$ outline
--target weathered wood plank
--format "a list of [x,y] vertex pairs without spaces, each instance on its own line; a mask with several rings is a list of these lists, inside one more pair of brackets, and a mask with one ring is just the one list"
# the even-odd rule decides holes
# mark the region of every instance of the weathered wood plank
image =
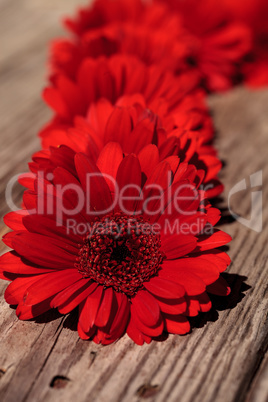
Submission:
[[[243,401],[247,397],[250,402],[264,402],[267,395],[267,360],[264,356],[267,349],[267,243],[268,237],[267,228],[268,212],[267,208],[263,212],[264,231],[256,233],[236,222],[223,224],[221,228],[234,237],[229,253],[233,261],[227,279],[232,287],[232,293],[226,300],[214,299],[215,309],[193,322],[194,328],[191,334],[183,337],[171,336],[164,342],[157,342],[141,347],[133,344],[126,336],[114,345],[104,347],[80,340],[75,330],[75,315],[63,318],[56,313],[45,322],[22,322],[17,320],[14,310],[5,303],[3,298],[6,282],[0,282],[0,323],[1,327],[0,374],[0,399],[5,402],[22,401],[70,401],[75,399],[81,401],[137,401],[146,398],[156,401],[205,402],[215,401],[226,402]],[[40,100],[40,93],[45,81],[46,41],[60,32],[57,21],[59,16],[69,12],[78,3],[74,0],[32,0],[12,1],[2,0],[0,4],[2,28],[6,45],[0,57],[3,71],[0,80],[2,90],[0,128],[2,143],[0,151],[1,168],[1,215],[7,212],[3,194],[8,179],[15,174],[25,170],[31,153],[38,148],[38,141],[35,136],[39,128],[48,118],[49,112]],[[239,88],[227,94],[215,96],[210,99],[218,132],[216,143],[226,164],[221,176],[226,188],[221,206],[226,207],[229,190],[239,181],[262,168],[264,184],[268,181],[267,158],[268,119],[267,113],[268,91],[252,92]],[[241,215],[249,217],[251,205],[250,191],[240,193],[232,198],[232,208]],[[268,188],[263,186],[263,203],[268,200]],[[14,193],[19,202],[21,191],[17,188]],[[1,225],[0,232],[7,230]]]
[[247,400],[247,401],[252,402],[256,401],[261,402],[266,402],[268,398],[268,392],[267,388],[268,378],[268,355],[266,352],[266,354],[261,365],[258,369],[250,390]]

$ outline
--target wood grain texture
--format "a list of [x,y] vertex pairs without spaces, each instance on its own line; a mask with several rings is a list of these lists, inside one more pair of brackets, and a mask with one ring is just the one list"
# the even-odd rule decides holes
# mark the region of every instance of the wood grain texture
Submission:
[[[267,259],[268,181],[267,158],[268,126],[268,91],[251,92],[246,89],[238,88],[226,94],[213,96],[209,99],[218,132],[216,142],[221,158],[226,162],[221,177],[226,187],[220,207],[227,208],[228,191],[238,182],[259,170],[263,170],[263,212],[263,230],[259,234],[236,222],[229,222],[226,217],[220,227],[234,237],[228,251],[233,261],[226,276],[232,288],[232,294],[227,298],[215,298],[213,310],[194,320],[192,333],[186,336],[170,336],[163,342],[153,342],[142,347],[136,345],[126,336],[114,345],[104,347],[80,340],[75,329],[75,316],[61,317],[57,312],[34,321],[22,322],[16,318],[15,311],[5,303],[3,296],[7,283],[0,281],[0,400],[5,402],[68,401],[128,402],[144,400],[162,402],[238,402],[246,400],[252,402],[264,402],[268,399],[267,316],[267,280],[268,268]],[[8,180],[17,173],[25,171],[31,154],[38,149],[39,143],[36,134],[50,114],[40,98],[40,93],[45,81],[46,71],[47,41],[61,33],[58,21],[60,17],[74,9],[77,0],[0,0],[1,38],[3,49],[0,54],[1,72],[0,128],[1,142],[0,202],[1,216],[8,211],[4,193]],[[231,204],[234,211],[245,217],[250,217],[251,195],[249,189],[232,197]],[[19,204],[22,189],[17,186],[14,196]],[[7,230],[1,223],[0,234]]]

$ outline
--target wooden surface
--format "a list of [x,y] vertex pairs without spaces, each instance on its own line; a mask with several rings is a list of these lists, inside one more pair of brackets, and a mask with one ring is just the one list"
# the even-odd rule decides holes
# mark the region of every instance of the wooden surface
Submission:
[[[268,399],[267,318],[267,227],[268,211],[267,207],[268,177],[267,165],[268,115],[267,111],[268,91],[251,92],[242,88],[238,88],[227,94],[214,96],[209,99],[218,131],[216,144],[225,163],[221,176],[226,187],[221,206],[226,209],[228,192],[236,183],[259,170],[263,169],[263,232],[257,233],[226,217],[220,227],[234,237],[228,251],[233,261],[226,277],[232,288],[232,293],[227,299],[215,298],[213,310],[193,321],[193,332],[186,336],[169,336],[165,342],[153,342],[142,347],[136,345],[126,336],[114,345],[104,347],[80,340],[75,329],[75,316],[61,317],[56,313],[33,322],[23,322],[16,319],[15,311],[6,304],[3,297],[7,282],[0,281],[0,346],[0,400],[6,402],[67,401],[116,401],[199,402],[237,402],[246,400],[250,402],[264,402]],[[37,131],[49,117],[49,112],[40,99],[40,90],[44,86],[46,70],[47,40],[62,33],[58,23],[59,17],[73,10],[77,0],[1,0],[0,4],[1,36],[0,62],[1,66],[0,131],[1,138],[0,159],[1,163],[0,200],[1,216],[8,211],[4,192],[8,179],[17,173],[26,171],[31,152],[38,149]],[[250,191],[243,191],[232,198],[232,208],[245,217],[249,217],[251,208]],[[14,195],[19,204],[22,189],[17,186]],[[1,235],[7,231],[1,223]]]

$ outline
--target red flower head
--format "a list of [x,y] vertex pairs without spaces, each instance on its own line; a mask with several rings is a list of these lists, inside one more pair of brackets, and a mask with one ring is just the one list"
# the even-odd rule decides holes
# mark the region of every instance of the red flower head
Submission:
[[[97,60],[87,59],[81,64],[75,83],[65,76],[59,75],[55,81],[54,86],[45,90],[44,97],[47,102],[57,113],[52,121],[41,133],[43,147],[47,150],[50,146],[67,145],[76,151],[89,152],[91,157],[94,152],[97,156],[104,144],[110,141],[118,140],[117,131],[121,136],[120,144],[126,153],[137,152],[137,147],[147,144],[154,144],[158,146],[161,155],[179,155],[182,160],[188,161],[205,170],[206,176],[205,182],[213,184],[208,194],[211,197],[217,195],[223,190],[216,177],[221,165],[212,147],[206,145],[211,138],[213,133],[211,120],[204,102],[204,95],[202,91],[195,89],[196,75],[189,73],[176,77],[154,66],[149,68],[135,58],[118,55],[109,59],[101,58]],[[158,139],[153,135],[147,137],[148,129],[142,130],[142,124],[138,125],[132,138],[128,138],[129,129],[135,125],[131,119],[137,122],[147,116],[153,118],[154,114],[158,114]],[[123,145],[122,141],[127,142],[127,147]],[[180,146],[178,139],[180,136]]]
[[[212,126],[205,103],[205,93],[197,87],[198,77],[195,72],[186,73],[177,77],[161,68],[154,66],[148,67],[135,57],[120,55],[116,55],[110,58],[103,57],[96,59],[85,59],[81,64],[74,81],[62,74],[55,76],[51,87],[46,88],[43,95],[46,102],[56,113],[53,126],[60,125],[70,126],[73,122],[75,116],[87,116],[89,106],[98,99],[105,98],[115,105],[123,95],[135,95],[140,94],[144,97],[147,107],[156,113],[163,115],[171,115],[175,124],[179,124],[182,113],[200,115],[199,127],[207,127],[201,134],[206,142],[213,137]],[[41,137],[46,137],[46,131]]]
[[53,74],[59,72],[74,78],[81,62],[87,57],[110,56],[116,53],[123,53],[135,55],[148,65],[154,64],[159,65],[177,74],[188,69],[195,69],[205,87],[212,91],[224,90],[230,88],[238,78],[239,70],[244,57],[249,51],[251,47],[251,37],[249,29],[241,22],[233,20],[225,7],[214,0],[178,0],[156,1],[147,5],[140,0],[125,2],[121,0],[108,0],[96,0],[91,7],[83,8],[75,19],[66,21],[66,25],[75,34],[75,38],[68,40],[58,40],[53,42],[51,50],[51,65]]
[[58,73],[66,75],[74,80],[80,65],[85,58],[96,58],[102,56],[110,57],[115,54],[123,54],[136,56],[147,65],[159,65],[167,70],[177,73],[185,71],[187,67],[185,61],[188,56],[188,47],[186,42],[182,40],[176,40],[177,34],[169,30],[164,30],[160,27],[152,29],[146,25],[139,25],[128,23],[121,23],[120,25],[113,23],[106,27],[87,32],[76,40],[70,39],[57,39],[51,43],[51,48],[50,63],[53,79],[53,75]]
[[68,17],[65,21],[65,25],[69,30],[77,35],[82,35],[89,30],[97,29],[114,22],[120,23],[127,21],[137,23],[140,18],[144,18],[143,16],[146,11],[147,7],[141,0],[130,0],[126,1],[122,0],[95,0],[93,4],[80,9],[77,16],[72,19]]
[[268,85],[268,26],[267,22],[268,14],[268,2],[265,0],[235,0],[237,1],[223,0],[235,21],[240,21],[246,24],[251,31],[253,36],[253,48],[249,60],[244,66],[243,72],[246,78],[246,82],[253,87],[260,87]]
[[91,7],[80,10],[78,16],[73,20],[68,19],[65,24],[76,35],[72,39],[59,39],[52,42],[51,51],[51,69],[53,74],[62,73],[74,79],[83,59],[90,57],[109,56],[120,53],[134,55],[148,65],[156,64],[175,72],[185,70],[185,60],[188,54],[188,44],[183,39],[184,32],[178,15],[172,17],[167,7],[163,4],[146,5],[139,0],[128,3],[120,0],[97,0]]
[[[207,311],[212,307],[206,291],[226,296],[229,290],[223,279],[219,276],[229,263],[228,255],[216,248],[230,241],[229,236],[212,228],[219,218],[219,211],[210,207],[199,187],[203,175],[194,166],[179,162],[178,157],[172,156],[150,166],[143,157],[130,154],[124,157],[122,148],[115,141],[104,146],[95,164],[82,153],[76,153],[66,146],[60,147],[57,161],[51,157],[51,165],[56,164],[47,175],[40,169],[38,177],[28,180],[29,190],[24,193],[24,209],[20,212],[12,212],[5,217],[6,224],[14,230],[3,238],[5,243],[15,250],[2,256],[0,260],[1,277],[13,281],[6,290],[5,297],[8,303],[17,305],[17,316],[23,320],[35,317],[52,308],[57,308],[61,314],[66,314],[78,307],[78,332],[82,339],[93,339],[96,343],[108,344],[116,340],[126,332],[136,343],[141,344],[161,335],[164,331],[180,334],[189,333],[190,327],[187,316],[195,316],[201,311]],[[153,153],[148,152],[147,157],[152,158]]]
[[172,12],[178,12],[182,20],[184,27],[189,31],[188,46],[191,50],[189,53],[189,67],[196,68],[201,74],[206,88],[211,91],[225,90],[233,86],[240,71],[240,67],[244,57],[248,54],[251,48],[251,35],[249,30],[245,24],[233,20],[222,3],[216,0],[166,0],[164,3],[169,5]]
[[[112,105],[107,99],[101,99],[89,107],[86,119],[79,117],[75,117],[73,125],[69,128],[56,128],[50,130],[49,144],[57,148],[52,151],[53,155],[57,154],[59,144],[65,144],[76,152],[83,152],[95,162],[106,144],[110,142],[119,142],[125,155],[133,153],[147,157],[147,151],[152,153],[153,159],[150,158],[150,164],[157,163],[167,157],[175,155],[179,157],[181,162],[188,162],[195,165],[199,169],[203,169],[205,174],[203,181],[207,197],[215,197],[222,192],[223,187],[217,179],[217,174],[221,168],[221,164],[212,146],[204,145],[199,130],[194,130],[191,126],[194,122],[182,114],[180,127],[174,127],[173,119],[166,116],[162,119],[146,108],[146,102],[141,95],[120,97],[116,105]],[[31,168],[36,171],[40,168],[39,163],[43,166],[47,163],[47,159],[51,154],[50,150],[35,154],[34,159],[38,166],[32,164]],[[199,124],[198,118],[195,124]]]

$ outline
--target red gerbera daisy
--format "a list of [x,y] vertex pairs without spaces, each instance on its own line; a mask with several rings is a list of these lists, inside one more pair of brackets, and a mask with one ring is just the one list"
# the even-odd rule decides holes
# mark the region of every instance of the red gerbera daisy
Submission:
[[86,58],[95,58],[101,56],[109,56],[120,53],[134,55],[147,65],[156,64],[177,73],[186,69],[185,61],[188,55],[188,43],[183,40],[184,32],[178,15],[171,16],[167,7],[163,4],[145,5],[139,0],[132,2],[129,8],[127,3],[119,1],[107,0],[98,0],[90,8],[81,10],[77,18],[73,20],[67,20],[66,24],[76,36],[70,39],[58,39],[52,42],[50,61],[52,74],[63,73],[74,80],[81,62]]
[[[211,91],[225,90],[233,86],[237,79],[240,71],[241,64],[244,58],[249,52],[251,48],[251,36],[250,31],[244,23],[233,20],[222,3],[215,0],[165,0],[165,4],[170,6],[172,13],[178,12],[182,20],[183,24],[189,33],[188,46],[190,50],[189,55],[189,67],[195,68],[201,73],[205,87]],[[163,0],[156,0],[157,2]]]
[[[77,150],[71,138],[74,131],[69,129],[77,126],[77,120],[81,124],[81,117],[85,118],[83,126],[89,125],[101,136],[112,109],[111,103],[119,107],[126,105],[140,104],[143,108],[149,109],[160,117],[162,127],[169,132],[177,130],[177,138],[180,133],[187,132],[192,139],[179,148],[189,148],[189,154],[193,149],[203,161],[203,167],[206,171],[208,181],[214,179],[221,165],[217,158],[213,149],[206,145],[211,139],[213,135],[212,123],[206,106],[203,90],[196,90],[196,74],[188,73],[175,78],[172,74],[167,73],[155,66],[149,68],[135,58],[128,56],[117,55],[109,59],[101,58],[97,60],[89,59],[84,60],[79,69],[76,81],[71,80],[63,75],[59,75],[54,81],[54,86],[46,89],[44,93],[45,100],[56,112],[55,116],[52,121],[41,133],[43,147],[47,149],[51,146],[66,144]],[[173,140],[174,148],[171,152],[174,154],[176,146],[174,139],[169,141],[170,147]],[[92,107],[92,103],[99,99],[98,107]],[[87,146],[87,142],[82,142],[79,149]],[[75,139],[76,143],[81,141],[80,136]],[[128,152],[135,152],[134,147],[132,151],[128,146]],[[184,138],[185,142],[187,138],[185,134]],[[218,193],[222,190],[218,187]],[[155,141],[149,140],[158,145]]]
[[[110,58],[86,59],[81,63],[75,80],[70,79],[64,75],[60,74],[54,77],[52,86],[45,89],[43,95],[46,102],[56,113],[52,126],[61,125],[70,126],[76,116],[86,116],[91,103],[101,98],[105,98],[114,103],[118,102],[123,95],[131,95],[140,94],[144,97],[147,107],[161,116],[171,114],[174,120],[174,126],[181,118],[181,113],[188,114],[200,115],[199,127],[205,127],[203,135],[205,140],[212,139],[212,124],[205,103],[205,94],[202,90],[197,89],[198,77],[194,72],[184,74],[176,78],[170,73],[156,66],[146,67],[146,65],[133,56],[116,55]],[[43,138],[47,135],[42,133]]]
[[[47,176],[28,181],[31,189],[24,193],[24,209],[20,212],[12,212],[5,217],[6,224],[14,230],[3,238],[5,243],[15,250],[2,256],[0,261],[1,277],[13,281],[6,290],[5,297],[8,303],[18,305],[17,314],[20,319],[30,319],[52,308],[57,308],[63,315],[79,307],[78,332],[83,339],[92,339],[98,343],[107,344],[116,340],[126,332],[138,344],[148,343],[164,331],[181,334],[189,332],[190,328],[187,316],[197,315],[199,311],[208,311],[211,305],[207,292],[225,295],[229,292],[227,285],[219,276],[229,263],[228,256],[216,248],[230,241],[230,236],[212,228],[219,218],[219,211],[213,208],[204,200],[202,191],[198,190],[201,174],[191,165],[181,164],[175,155],[155,165],[144,174],[139,158],[133,154],[123,157],[123,151],[118,143],[109,143],[101,152],[95,164],[82,153],[75,154],[68,147],[62,147],[58,167]],[[169,226],[177,223],[175,232],[167,230],[166,221]],[[156,197],[159,187],[163,190]],[[70,227],[70,218],[74,225]],[[151,158],[151,151],[146,155]]]
[[125,54],[134,55],[147,65],[161,65],[162,68],[178,73],[186,70],[186,65],[185,61],[188,55],[188,49],[187,42],[182,40],[176,40],[178,34],[170,30],[161,28],[151,29],[147,26],[128,23],[123,23],[119,24],[115,22],[103,28],[95,29],[85,33],[76,40],[70,39],[57,39],[51,43],[51,50],[50,63],[52,72],[52,76],[58,73],[66,75],[74,80],[81,63],[85,58],[96,58],[102,56],[110,57],[115,54]]
[[268,26],[267,22],[268,14],[268,2],[265,0],[235,0],[237,1],[224,0],[224,2],[227,6],[235,21],[241,21],[246,24],[251,31],[253,36],[253,47],[249,59],[244,65],[243,72],[245,76],[247,84],[253,87],[260,87],[268,85]]
[[123,0],[95,0],[93,3],[86,7],[81,8],[75,18],[66,18],[65,23],[66,27],[74,33],[78,35],[82,35],[90,29],[100,28],[112,22],[116,22],[118,23],[127,21],[138,22],[140,18],[144,18],[144,14],[146,11],[147,7],[144,2],[137,0],[128,0],[127,2]]
[[[199,169],[203,169],[205,173],[203,184],[206,188],[206,196],[211,197],[219,195],[222,191],[223,187],[216,177],[221,168],[221,164],[212,146],[203,144],[203,139],[198,126],[200,119],[195,119],[194,112],[190,115],[181,115],[180,126],[175,128],[174,120],[165,115],[162,119],[147,108],[144,98],[140,95],[122,96],[114,107],[106,98],[90,105],[86,118],[76,117],[72,126],[68,128],[61,128],[50,129],[49,136],[45,138],[44,145],[56,147],[60,145],[67,145],[76,152],[85,152],[95,163],[104,146],[110,142],[118,142],[122,148],[125,155],[131,153],[144,155],[147,150],[151,149],[150,167],[167,157],[175,155],[179,156],[181,162],[188,162],[195,165]],[[43,168],[47,163],[47,157],[51,158],[51,151],[43,151],[33,156],[37,166],[31,163],[31,168],[35,171],[40,169],[39,163]],[[62,152],[57,148],[53,150],[54,159],[58,160],[57,153]],[[143,163],[148,164],[147,160],[143,159]],[[193,129],[195,124],[198,129]]]
[[158,0],[153,3],[146,4],[139,0],[134,0],[129,3],[116,0],[97,0],[90,6],[81,10],[76,18],[67,20],[66,25],[75,34],[75,38],[70,40],[57,40],[52,45],[51,57],[52,73],[60,72],[74,78],[80,64],[85,57],[96,57],[102,55],[110,56],[116,53],[134,54],[147,64],[156,64],[169,69],[176,74],[188,69],[195,69],[207,89],[213,91],[227,89],[232,86],[238,77],[239,69],[245,55],[249,52],[251,45],[251,37],[249,29],[241,22],[233,20],[228,13],[226,8],[214,0],[206,0],[201,2],[197,0],[169,0],[165,2]]

